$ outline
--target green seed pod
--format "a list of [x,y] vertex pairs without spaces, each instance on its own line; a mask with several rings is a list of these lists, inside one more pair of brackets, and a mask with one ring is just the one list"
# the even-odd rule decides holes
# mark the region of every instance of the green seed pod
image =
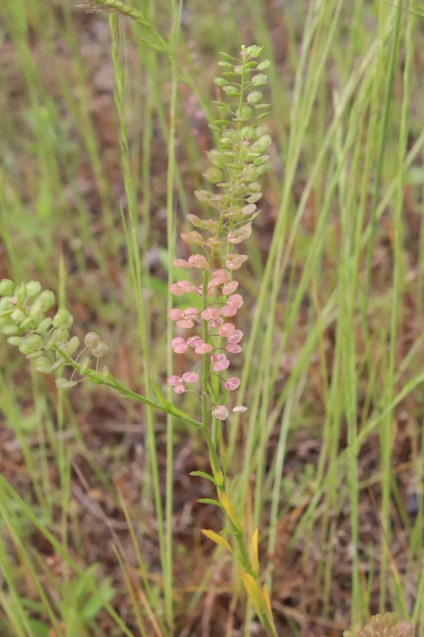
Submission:
[[223,78],[219,77],[217,77],[214,79],[214,83],[219,86],[222,87],[226,86],[228,85],[228,81]]
[[108,351],[108,345],[104,342],[101,341],[96,347],[92,349],[92,355],[96,357],[97,358],[101,358],[107,355]]
[[7,335],[12,335],[22,333],[18,326],[14,325],[5,325],[0,330],[2,334]]
[[37,327],[37,331],[42,334],[46,332],[48,330],[52,323],[52,319],[48,317],[44,318],[41,322],[40,321]]
[[59,389],[66,390],[70,389],[78,384],[78,381],[73,381],[63,378],[59,378],[55,380],[56,387]]
[[36,359],[34,366],[36,371],[38,372],[47,374],[51,372],[51,364],[50,360],[46,357],[45,356],[41,356]]
[[253,150],[260,153],[261,154],[265,152],[268,149],[272,142],[272,140],[269,134],[266,134],[261,136],[258,140],[258,141],[253,144],[252,149]]
[[257,69],[260,71],[264,70],[270,66],[270,60],[264,60],[264,61],[260,63],[257,65]]
[[25,314],[20,309],[16,309],[12,312],[11,316],[11,320],[12,319],[14,323],[19,324],[25,319]]
[[259,74],[254,76],[253,76],[251,80],[253,86],[257,87],[262,86],[267,84],[267,76],[264,74]]
[[240,133],[240,137],[248,139],[250,140],[255,138],[256,136],[256,132],[254,127],[252,126],[245,126],[241,129]]
[[247,53],[250,58],[254,58],[258,57],[261,53],[264,47],[260,47],[256,45],[251,45],[245,49]]
[[26,297],[26,287],[24,283],[22,283],[15,287],[14,292],[14,296],[16,296],[19,303],[19,301],[23,301]]
[[248,106],[244,104],[241,108],[237,109],[236,113],[237,117],[238,118],[242,120],[247,120],[251,118],[253,113],[252,109]]
[[14,286],[14,284],[12,280],[8,279],[2,279],[0,282],[0,295],[3,296],[9,296],[13,294]]
[[262,101],[263,94],[259,91],[253,91],[247,95],[247,101],[251,104],[257,104]]
[[222,171],[218,168],[214,166],[209,168],[208,168],[203,175],[206,180],[213,184],[219,183],[224,179]]
[[24,337],[20,336],[12,336],[8,338],[7,337],[7,342],[11,345],[15,346],[19,346],[24,341]]
[[41,305],[41,306],[44,312],[50,309],[55,303],[55,296],[53,292],[49,290],[43,290],[37,300]]
[[65,309],[60,309],[56,314],[53,320],[53,326],[56,328],[70,328],[73,322],[73,318],[71,314]]
[[28,297],[34,297],[38,295],[41,291],[41,284],[37,281],[31,281],[26,284],[26,292]]
[[236,86],[232,85],[228,85],[223,87],[223,90],[228,96],[232,96],[236,97],[240,95],[240,88]]
[[85,336],[84,343],[86,348],[90,350],[91,350],[95,347],[97,347],[100,341],[100,339],[98,335],[94,332],[90,332]]
[[40,349],[43,344],[43,340],[42,337],[34,333],[33,335],[26,337],[23,342],[19,346],[19,351],[26,355],[30,354]]

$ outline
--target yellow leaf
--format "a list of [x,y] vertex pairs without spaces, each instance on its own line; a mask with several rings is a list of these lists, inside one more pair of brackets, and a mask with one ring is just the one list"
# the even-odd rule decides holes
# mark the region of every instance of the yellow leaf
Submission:
[[240,531],[241,526],[236,514],[228,497],[225,493],[221,493],[219,497],[222,506],[225,512],[232,523]]
[[202,528],[202,533],[207,537],[230,552],[232,552],[231,546],[230,545],[227,540],[225,540],[222,536],[211,530],[203,529]]
[[252,568],[255,573],[259,572],[258,546],[258,529],[256,528],[252,535],[251,546],[252,544],[252,552],[251,556],[252,564]]
[[264,602],[263,595],[262,591],[258,583],[253,576],[247,573],[242,573],[242,580],[248,596],[252,602],[255,609],[255,611],[259,618],[261,618],[263,613]]

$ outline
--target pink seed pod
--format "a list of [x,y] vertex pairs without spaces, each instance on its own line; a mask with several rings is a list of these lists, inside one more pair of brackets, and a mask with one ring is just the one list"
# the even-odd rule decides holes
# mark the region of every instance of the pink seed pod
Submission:
[[184,259],[176,259],[172,262],[174,266],[186,269],[190,269],[191,267],[188,262]]
[[204,342],[202,338],[201,337],[197,335],[193,335],[188,338],[187,341],[186,340],[188,346],[194,348],[200,345]]
[[195,353],[198,354],[202,354],[200,355],[206,354],[212,351],[213,349],[212,345],[202,342],[202,343],[196,346],[195,349]]
[[232,294],[227,300],[227,304],[232,305],[233,305],[238,308],[237,309],[241,307],[244,303],[243,298],[240,294]]
[[176,325],[181,328],[189,329],[193,327],[194,327],[194,323],[192,320],[184,319],[176,322]]
[[199,312],[200,311],[196,308],[193,308],[191,307],[184,310],[183,313],[184,318],[189,319],[194,319],[198,316]]
[[220,336],[224,337],[228,337],[235,329],[235,325],[229,322],[223,324],[220,328],[218,332]]
[[213,370],[217,372],[222,371],[228,368],[230,363],[225,354],[217,354],[211,356],[211,362],[213,366]]
[[174,321],[181,320],[183,317],[184,316],[182,311],[178,309],[171,309],[169,313],[169,318]]
[[185,392],[186,390],[186,389],[183,384],[179,384],[179,385],[174,386],[173,391],[177,394],[181,394]]
[[237,310],[238,308],[233,305],[229,304],[224,306],[223,306],[220,311],[221,315],[228,318],[233,317],[237,314]]
[[238,389],[240,385],[240,379],[237,377],[229,377],[225,383],[225,388],[231,391]]
[[241,346],[237,345],[239,344],[234,344],[230,343],[225,347],[226,351],[232,354],[237,354],[241,352],[242,350]]
[[199,254],[194,254],[196,255],[191,255],[188,260],[190,267],[200,269],[209,269],[209,265],[207,260],[203,255]]
[[213,308],[209,307],[202,311],[201,316],[203,319],[208,320],[214,319],[219,316],[220,312],[221,311],[217,308]]
[[224,420],[228,417],[229,413],[228,408],[224,405],[219,405],[213,408],[213,416],[219,420]]
[[167,381],[171,386],[175,387],[182,384],[183,383],[183,379],[180,376],[174,375],[168,377]]
[[208,327],[211,329],[218,327],[220,327],[223,323],[223,319],[219,316],[209,321],[208,322]]
[[229,343],[233,344],[238,343],[242,340],[243,336],[243,332],[239,329],[236,329],[231,332],[227,338]]
[[239,284],[238,281],[234,280],[226,284],[222,287],[222,293],[225,295],[229,295],[234,293],[237,289]]
[[239,406],[235,406],[232,410],[233,413],[242,413],[247,411],[247,407],[242,405],[237,405]]
[[218,269],[212,273],[212,280],[214,280],[216,285],[220,285],[228,283],[230,280],[230,275],[228,271],[224,269]]
[[175,353],[180,354],[184,353],[188,350],[188,346],[184,338],[182,337],[177,337],[171,340],[171,346],[173,350]]
[[187,383],[194,383],[198,382],[200,377],[199,376],[197,373],[193,372],[185,372],[182,376],[182,380]]

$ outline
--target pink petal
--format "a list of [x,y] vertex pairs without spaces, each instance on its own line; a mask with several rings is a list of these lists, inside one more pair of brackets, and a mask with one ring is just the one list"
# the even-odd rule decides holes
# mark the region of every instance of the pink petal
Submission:
[[186,390],[186,389],[183,384],[180,384],[174,387],[174,392],[177,394],[181,394],[185,392]]
[[174,283],[169,286],[171,293],[177,296],[181,296],[185,293],[183,289],[181,287],[179,283]]
[[228,337],[235,329],[235,327],[233,323],[227,322],[222,325],[219,330],[219,335],[224,337]]
[[184,318],[192,319],[196,318],[199,313],[199,309],[190,307],[183,311],[183,314]]
[[225,383],[225,388],[231,391],[236,390],[240,385],[240,379],[237,377],[231,377],[230,379],[229,377]]
[[213,370],[217,372],[222,371],[228,368],[230,363],[230,361],[223,354],[223,358],[219,360],[213,364]]
[[183,381],[189,383],[194,383],[198,382],[200,377],[199,376],[197,373],[193,372],[185,372],[182,376]]
[[213,414],[216,418],[220,420],[224,420],[228,417],[229,413],[227,407],[224,405],[220,405],[213,408]]
[[225,295],[229,295],[236,291],[239,285],[238,281],[234,280],[226,284],[222,287],[222,293]]
[[176,375],[173,375],[168,377],[167,381],[170,385],[175,387],[182,384],[183,382],[182,378],[181,377]]
[[247,407],[242,405],[238,405],[240,406],[236,406],[232,409],[233,413],[242,413],[246,411],[247,411]]
[[224,284],[230,281],[230,275],[228,271],[224,269],[218,269],[212,273],[212,279],[216,280],[218,285]]

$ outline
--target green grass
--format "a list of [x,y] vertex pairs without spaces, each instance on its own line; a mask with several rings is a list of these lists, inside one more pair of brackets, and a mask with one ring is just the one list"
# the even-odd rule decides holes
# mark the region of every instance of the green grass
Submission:
[[[155,401],[154,382],[163,386],[174,365],[167,345],[172,333],[167,313],[173,302],[166,286],[174,254],[183,254],[178,234],[186,229],[185,214],[200,210],[192,192],[201,186],[213,135],[206,125],[214,119],[218,52],[235,53],[242,42],[263,44],[271,61],[269,91],[272,166],[263,187],[265,204],[248,245],[249,263],[241,278],[246,304],[242,319],[247,334],[238,400],[250,409],[226,429],[221,441],[237,501],[252,529],[259,525],[261,558],[280,635],[341,635],[344,629],[363,624],[370,614],[392,609],[417,623],[417,635],[424,635],[423,353],[424,235],[423,229],[424,157],[423,23],[418,2],[342,1],[213,3],[136,0],[126,3],[144,19],[90,13],[66,1],[5,0],[0,9],[1,84],[0,277],[37,281],[57,291],[76,318],[82,333],[94,329],[111,344],[107,364],[121,383]],[[90,385],[64,396],[2,343],[0,378],[1,458],[0,635],[45,635],[52,628],[57,635],[201,635],[207,624],[211,634],[253,634],[253,610],[246,604],[237,572],[220,549],[214,551],[200,539],[200,528],[213,522],[214,514],[196,504],[198,497],[212,497],[186,475],[193,469],[208,470],[200,433],[178,420]],[[187,396],[180,406],[196,420],[195,401]],[[87,498],[77,500],[76,485]]]

